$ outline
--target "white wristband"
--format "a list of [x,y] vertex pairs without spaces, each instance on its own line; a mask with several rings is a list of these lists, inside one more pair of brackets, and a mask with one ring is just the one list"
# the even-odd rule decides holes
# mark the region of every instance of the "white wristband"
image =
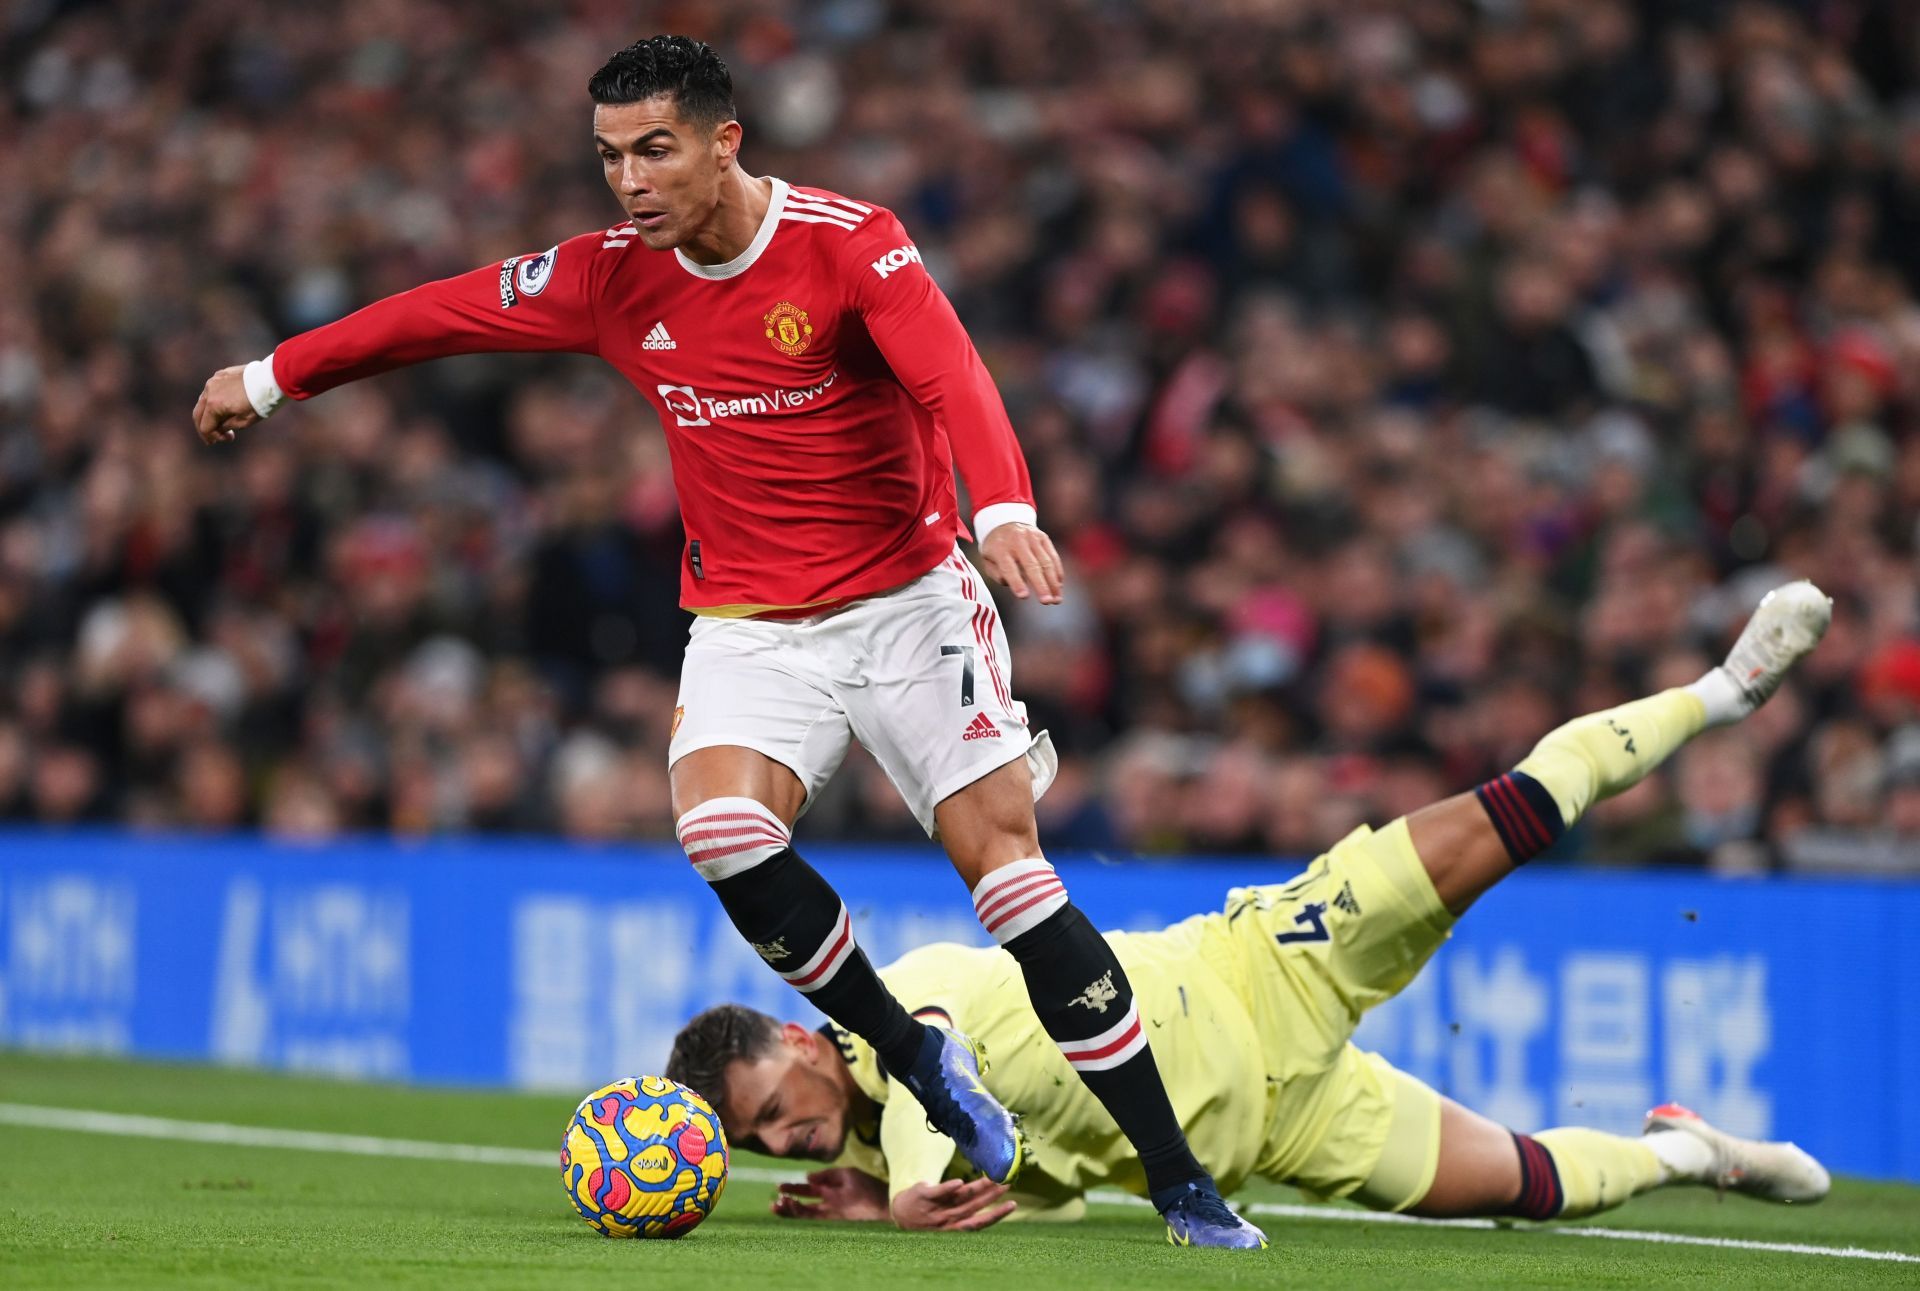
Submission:
[[1037,524],[1037,512],[1033,505],[1022,502],[1002,502],[983,507],[974,514],[972,527],[976,544],[983,544],[994,529],[1008,523],[1021,523],[1032,525]]
[[250,362],[243,369],[243,384],[248,398],[256,413],[263,419],[269,417],[285,400],[286,396],[275,379],[272,367],[272,355]]

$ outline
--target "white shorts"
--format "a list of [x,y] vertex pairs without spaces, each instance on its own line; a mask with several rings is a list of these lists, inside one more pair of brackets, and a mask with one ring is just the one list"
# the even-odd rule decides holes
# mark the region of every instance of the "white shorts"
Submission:
[[852,738],[858,739],[885,771],[929,836],[935,835],[935,807],[945,798],[1021,755],[1029,758],[1036,801],[1051,783],[1058,763],[1046,734],[1029,732],[1025,706],[1012,699],[1007,638],[981,578],[957,548],[940,565],[906,585],[807,618],[782,620],[697,617],[685,653],[669,765],[696,750],[716,746],[743,746],[787,766],[800,779],[810,802],[840,766]]

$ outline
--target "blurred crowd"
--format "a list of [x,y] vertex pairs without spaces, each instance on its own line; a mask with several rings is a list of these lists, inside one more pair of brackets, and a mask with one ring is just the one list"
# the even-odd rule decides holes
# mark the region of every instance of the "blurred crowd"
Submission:
[[[956,304],[1002,387],[1072,581],[1063,607],[1009,606],[1016,688],[1064,754],[1041,820],[1048,844],[1127,852],[1302,853],[1504,770],[1558,721],[1700,675],[1773,583],[1811,575],[1837,600],[1829,640],[1756,720],[1692,744],[1661,774],[1596,810],[1560,853],[1604,862],[1920,868],[1920,14],[1869,0],[1208,0],[727,0],[723,2],[312,0],[308,3],[15,0],[0,19],[0,561],[0,818],[325,836],[342,831],[558,831],[574,837],[671,836],[664,752],[687,618],[674,608],[680,537],[662,437],[640,396],[590,359],[455,359],[336,391],[217,451],[198,446],[188,416],[204,377],[373,298],[615,221],[589,141],[585,79],[618,46],[661,29],[712,40],[735,72],[750,168],[893,206]],[[911,838],[914,824],[872,763],[858,755],[802,825],[801,837]]]

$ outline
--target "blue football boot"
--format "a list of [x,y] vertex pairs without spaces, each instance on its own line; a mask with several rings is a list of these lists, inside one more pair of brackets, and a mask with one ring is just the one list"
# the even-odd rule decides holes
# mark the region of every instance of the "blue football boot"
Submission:
[[973,1166],[995,1183],[1010,1184],[1016,1179],[1026,1160],[1027,1146],[1014,1116],[982,1085],[980,1055],[973,1042],[955,1032],[929,1024],[928,1035],[912,1068],[899,1077],[924,1108],[930,1128],[950,1138]]
[[1186,1183],[1170,1204],[1158,1205],[1161,1199],[1156,1196],[1156,1204],[1167,1224],[1169,1244],[1181,1246],[1251,1249],[1266,1249],[1269,1244],[1264,1233],[1231,1210],[1218,1193],[1211,1180],[1196,1180]]

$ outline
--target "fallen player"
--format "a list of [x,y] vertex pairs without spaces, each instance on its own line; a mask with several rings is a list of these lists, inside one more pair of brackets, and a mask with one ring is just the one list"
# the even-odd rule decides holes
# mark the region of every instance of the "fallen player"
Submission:
[[814,1031],[732,1004],[701,1013],[677,1036],[667,1073],[708,1096],[738,1147],[832,1164],[777,1194],[774,1212],[799,1219],[892,1220],[906,1229],[978,1229],[1008,1217],[1077,1219],[1089,1189],[1109,1185],[1144,1195],[1145,1177],[1124,1136],[1074,1073],[1145,1033],[1163,1071],[1186,1133],[1226,1194],[1256,1176],[1382,1209],[1426,1216],[1513,1216],[1533,1220],[1587,1216],[1664,1185],[1703,1184],[1782,1202],[1817,1202],[1830,1186],[1826,1169],[1796,1145],[1737,1139],[1677,1105],[1655,1108],[1637,1139],[1573,1127],[1519,1135],[1460,1105],[1349,1042],[1361,1015],[1405,988],[1480,894],[1553,842],[1596,802],[1633,786],[1701,730],[1742,720],[1775,692],[1789,668],[1816,645],[1831,619],[1830,601],[1809,582],[1779,587],[1762,602],[1724,664],[1694,683],[1576,720],[1550,733],[1512,773],[1375,830],[1357,829],[1290,883],[1234,889],[1222,912],[1195,916],[1160,932],[1106,934],[1136,991],[1128,1009],[1094,981],[1076,1002],[1105,1025],[1064,1056],[1034,1020],[1018,965],[1000,949],[935,944],[909,953],[880,974],[919,1017],[975,1039],[991,1062],[982,1079],[999,1102],[1023,1115],[1033,1158],[1013,1187],[966,1175],[965,1161],[859,1039],[832,1025]]

